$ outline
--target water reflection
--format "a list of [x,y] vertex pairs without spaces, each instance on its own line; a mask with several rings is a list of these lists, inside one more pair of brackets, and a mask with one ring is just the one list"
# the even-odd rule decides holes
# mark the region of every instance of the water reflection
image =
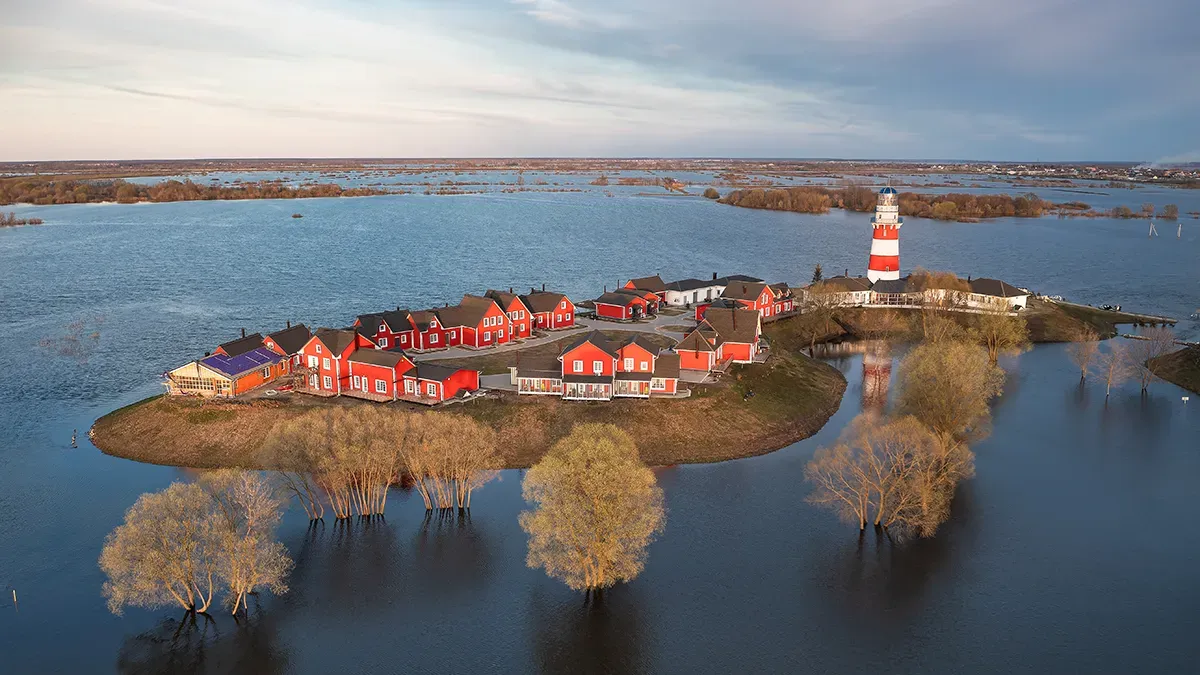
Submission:
[[415,559],[415,574],[419,575],[423,587],[435,593],[451,595],[469,593],[486,586],[494,568],[485,530],[472,525],[470,510],[440,509],[426,514],[414,538],[413,554]]
[[642,620],[638,592],[631,586],[619,586],[587,597],[578,593],[574,602],[562,600],[560,591],[553,600],[545,592],[533,594],[529,614],[533,619],[534,657],[538,671],[544,673],[602,673],[609,675],[650,672],[645,640],[649,626]]
[[[959,486],[953,501],[951,519],[931,538],[895,538],[883,530],[869,527],[856,536],[847,531],[847,543],[839,555],[833,557],[827,587],[834,592],[830,599],[842,610],[847,602],[865,616],[880,616],[876,613],[883,610],[907,612],[919,610],[925,603],[930,585],[934,580],[946,574],[956,551],[965,549],[971,534],[974,493],[968,481]],[[895,617],[887,617],[885,621],[890,624]]]
[[244,673],[262,675],[288,672],[290,668],[288,652],[280,645],[276,626],[269,615],[256,608],[240,624],[225,616],[214,618],[192,615],[165,619],[153,629],[125,640],[118,653],[115,670],[126,675],[147,675],[161,673],[219,673]]

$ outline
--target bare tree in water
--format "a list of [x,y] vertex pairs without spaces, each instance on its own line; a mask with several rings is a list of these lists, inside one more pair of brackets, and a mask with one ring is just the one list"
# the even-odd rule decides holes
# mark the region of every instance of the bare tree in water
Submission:
[[1125,345],[1117,342],[1109,342],[1108,350],[1100,355],[1098,371],[1105,383],[1106,391],[1106,400],[1108,399],[1114,386],[1118,386],[1130,377],[1133,373],[1128,350]]
[[1100,353],[1100,338],[1096,331],[1090,328],[1082,328],[1073,341],[1067,348],[1068,355],[1075,364],[1080,369],[1081,381],[1085,380],[1087,376],[1096,364]]
[[526,473],[522,496],[536,507],[521,514],[520,525],[529,535],[527,563],[530,568],[541,568],[573,589],[593,591],[635,578],[644,569],[647,545],[663,530],[665,519],[662,490],[658,486],[653,472],[641,462],[636,445],[628,434],[609,424],[583,424],[577,426]]
[[126,512],[124,523],[108,535],[100,558],[100,567],[108,577],[102,589],[111,611],[119,615],[127,605],[152,609],[175,604],[190,612],[206,613],[219,589],[218,573],[221,524],[209,494],[196,484],[174,483],[162,492],[145,494]]
[[149,608],[177,605],[189,612],[206,614],[219,590],[228,590],[228,601],[234,614],[245,608],[245,597],[263,587],[282,594],[288,590],[284,580],[293,565],[282,544],[273,538],[280,515],[280,505],[267,482],[259,474],[229,471],[204,477],[197,483],[174,483],[162,492],[145,494],[127,511],[125,521],[107,537],[99,562],[108,579],[102,589],[110,610],[119,615],[127,605]]
[[1151,365],[1152,360],[1176,350],[1175,333],[1168,327],[1149,327],[1140,334],[1145,339],[1131,341],[1127,348],[1130,367],[1140,382],[1142,392],[1146,392],[1156,376]]

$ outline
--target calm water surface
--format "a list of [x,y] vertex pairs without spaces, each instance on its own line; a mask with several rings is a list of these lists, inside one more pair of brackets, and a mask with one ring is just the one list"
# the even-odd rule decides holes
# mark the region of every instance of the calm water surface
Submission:
[[[1080,388],[1061,346],[1040,347],[1008,363],[1009,383],[995,410],[995,432],[977,447],[978,477],[961,488],[951,523],[933,540],[895,546],[855,532],[804,502],[803,466],[817,446],[832,441],[861,405],[861,361],[855,355],[835,361],[850,382],[842,408],[818,436],[762,458],[658,470],[669,508],[667,532],[652,546],[645,574],[589,608],[567,588],[524,566],[525,539],[518,526],[520,472],[510,471],[480,493],[470,522],[425,520],[420,501],[398,492],[386,522],[309,530],[301,513],[288,513],[281,535],[297,562],[290,595],[266,600],[252,626],[240,627],[221,615],[206,635],[174,629],[175,611],[107,614],[96,560],[104,538],[139,495],[191,474],[102,456],[81,436],[78,450],[69,446],[72,428],[84,433],[97,416],[158,391],[158,373],[237,333],[276,327],[288,319],[341,326],[362,310],[454,302],[464,290],[545,284],[588,298],[605,284],[650,272],[675,277],[741,272],[775,280],[805,281],[818,261],[830,272],[864,267],[869,235],[866,217],[837,213],[818,217],[734,209],[699,200],[583,194],[398,197],[368,199],[19,208],[48,225],[0,232],[0,519],[5,535],[0,553],[0,665],[5,672],[307,672],[426,669],[525,672],[1192,672],[1200,653],[1193,637],[1200,628],[1200,533],[1190,524],[1200,472],[1200,413],[1171,385],[1156,383],[1147,399],[1126,386],[1106,406],[1098,386]],[[1146,239],[1144,222],[1035,220],[962,225],[909,219],[901,235],[905,267],[949,268],[1087,301],[1186,317],[1200,302],[1200,225],[1185,220],[1184,238]],[[102,316],[101,337],[85,364],[44,353],[36,344],[78,318]],[[1179,330],[1196,336],[1194,321]]]

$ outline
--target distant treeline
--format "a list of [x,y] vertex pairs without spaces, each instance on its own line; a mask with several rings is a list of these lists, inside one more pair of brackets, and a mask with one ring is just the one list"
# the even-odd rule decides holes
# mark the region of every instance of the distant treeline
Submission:
[[[1007,195],[983,195],[954,193],[941,195],[906,192],[898,194],[900,215],[945,220],[970,221],[1003,217],[1038,217],[1059,206],[1031,194],[1015,196]],[[743,207],[811,213],[824,213],[835,207],[859,212],[874,211],[877,201],[876,190],[861,186],[830,188],[818,186],[803,186],[771,189],[758,188],[732,191],[719,201],[723,203]]]
[[0,214],[0,227],[12,227],[26,225],[39,225],[43,223],[43,220],[38,218],[18,218],[15,213],[11,212],[7,214]]
[[16,178],[0,181],[0,205],[23,203],[43,205],[103,202],[135,203],[140,202],[166,202],[199,200],[284,199],[323,197],[344,197],[388,194],[392,191],[375,188],[344,188],[336,184],[322,184],[298,187],[287,186],[281,181],[263,181],[230,185],[204,185],[189,181],[167,180],[151,185],[142,185],[120,180],[62,180],[35,178]]

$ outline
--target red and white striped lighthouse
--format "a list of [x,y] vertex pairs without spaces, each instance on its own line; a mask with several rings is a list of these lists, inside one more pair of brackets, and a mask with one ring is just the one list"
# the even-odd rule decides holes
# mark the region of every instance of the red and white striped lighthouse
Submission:
[[872,218],[873,234],[867,277],[873,283],[879,280],[894,280],[900,278],[899,239],[899,229],[903,223],[898,214],[898,194],[894,188],[886,187],[879,191],[875,216]]

